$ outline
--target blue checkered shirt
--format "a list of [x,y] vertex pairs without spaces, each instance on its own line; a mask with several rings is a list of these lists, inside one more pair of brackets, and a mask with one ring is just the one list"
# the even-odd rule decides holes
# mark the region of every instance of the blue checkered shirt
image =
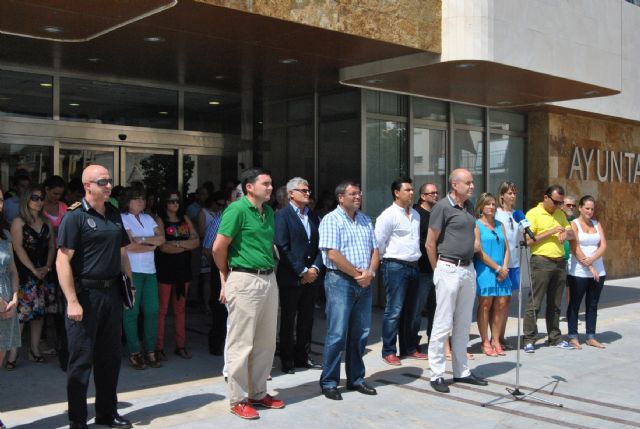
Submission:
[[353,221],[340,206],[322,218],[319,228],[319,247],[322,252],[323,262],[328,269],[338,269],[329,259],[326,252],[330,249],[338,250],[354,267],[360,269],[368,269],[370,265],[372,251],[378,248],[372,223],[369,217],[360,211],[356,211],[355,221]]
[[222,217],[222,212],[217,212],[212,215],[212,219],[208,222],[205,233],[202,243],[202,247],[211,249],[217,235],[220,224]]

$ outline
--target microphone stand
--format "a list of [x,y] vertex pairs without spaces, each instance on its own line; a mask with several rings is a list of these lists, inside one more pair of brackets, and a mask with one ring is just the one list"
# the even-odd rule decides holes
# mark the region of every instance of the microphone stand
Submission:
[[[520,286],[518,290],[518,324],[517,343],[516,366],[516,380],[514,388],[506,387],[505,389],[508,393],[502,395],[488,402],[482,404],[482,407],[496,405],[502,399],[506,399],[516,401],[531,399],[550,405],[563,408],[563,404],[550,401],[534,395],[534,394],[552,384],[555,384],[552,390],[552,395],[560,380],[557,376],[554,380],[528,393],[524,393],[520,388],[520,366],[522,315],[522,290],[525,285],[525,281],[528,280],[529,294],[529,299],[533,299],[533,287],[531,275],[527,241],[526,232],[523,232],[523,240],[518,244],[520,245],[519,254],[521,266],[525,264],[527,275],[525,280],[523,271],[521,269],[520,278]],[[537,315],[534,308],[534,319],[537,324]]]

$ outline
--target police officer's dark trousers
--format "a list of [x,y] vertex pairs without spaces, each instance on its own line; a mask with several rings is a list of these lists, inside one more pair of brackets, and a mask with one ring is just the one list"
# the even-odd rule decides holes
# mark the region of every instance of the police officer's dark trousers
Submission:
[[97,289],[85,289],[77,295],[83,310],[83,318],[81,322],[66,319],[69,353],[68,378],[67,388],[69,421],[81,423],[87,421],[87,411],[86,396],[92,367],[95,367],[94,378],[96,390],[95,408],[97,417],[110,418],[117,413],[117,397],[116,393],[122,354],[121,348],[122,314],[123,309],[120,292],[117,286],[113,285],[109,288]]

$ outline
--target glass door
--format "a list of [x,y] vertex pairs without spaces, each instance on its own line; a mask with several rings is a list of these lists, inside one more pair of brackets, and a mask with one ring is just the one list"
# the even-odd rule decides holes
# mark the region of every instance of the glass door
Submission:
[[415,126],[413,129],[413,151],[412,162],[414,186],[417,195],[419,187],[426,183],[431,183],[435,184],[440,192],[440,196],[445,195],[447,187],[446,178],[446,131],[442,129]]
[[179,183],[178,176],[179,172],[178,165],[178,151],[174,150],[157,148],[138,148],[120,147],[120,184],[125,187],[130,186],[132,182],[139,181],[143,182],[147,189],[159,192],[165,189],[177,189]]
[[91,144],[81,144],[61,143],[59,153],[59,174],[68,184],[71,179],[81,179],[83,169],[90,164],[98,164],[107,168],[116,185],[119,181],[117,176],[118,170],[118,147],[114,146],[106,146],[102,143],[93,145]]

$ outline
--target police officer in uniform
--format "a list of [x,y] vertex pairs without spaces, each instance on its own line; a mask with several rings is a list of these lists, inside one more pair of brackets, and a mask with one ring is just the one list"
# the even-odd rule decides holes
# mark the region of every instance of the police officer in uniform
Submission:
[[60,284],[66,298],[67,306],[66,330],[68,337],[69,358],[67,391],[68,395],[68,412],[71,429],[87,428],[87,406],[86,399],[91,369],[95,366],[94,379],[96,389],[95,410],[96,414],[95,423],[116,428],[132,428],[132,423],[118,415],[116,392],[121,361],[122,300],[118,283],[120,273],[124,272],[131,277],[131,271],[125,247],[130,243],[119,213],[108,201],[112,188],[112,180],[107,169],[99,165],[90,165],[83,170],[82,179],[86,198],[72,206],[60,225],[58,236],[58,251],[56,266]]

